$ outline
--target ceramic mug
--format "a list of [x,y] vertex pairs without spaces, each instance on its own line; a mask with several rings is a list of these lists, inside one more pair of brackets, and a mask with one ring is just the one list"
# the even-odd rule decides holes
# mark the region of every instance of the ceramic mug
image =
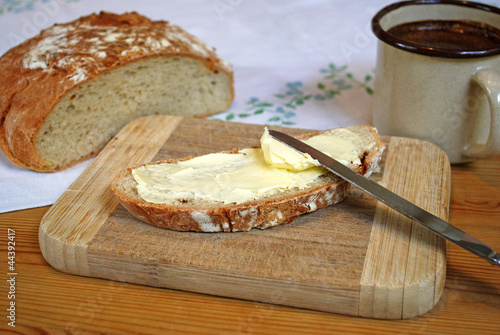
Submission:
[[409,27],[405,36],[404,31],[394,32],[395,27],[407,23],[423,21],[434,22],[436,29],[452,29],[444,21],[461,23],[474,21],[482,25],[486,24],[493,28],[492,33],[500,32],[500,8],[467,1],[433,0],[417,0],[394,3],[384,8],[375,15],[372,21],[373,32],[379,38],[374,88],[373,123],[382,135],[411,137],[423,139],[436,144],[446,152],[451,163],[464,163],[475,159],[494,156],[500,153],[500,45],[492,37],[487,40],[493,44],[477,48],[477,42],[472,41],[473,46],[442,46],[442,39],[449,38],[440,36],[436,44],[421,39],[431,38],[427,35],[420,35],[412,37],[412,33],[425,34],[425,31],[413,31]]

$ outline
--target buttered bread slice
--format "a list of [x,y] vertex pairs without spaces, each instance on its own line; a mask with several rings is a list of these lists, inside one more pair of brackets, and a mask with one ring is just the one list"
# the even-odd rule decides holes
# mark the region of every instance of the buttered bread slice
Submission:
[[[350,184],[325,169],[309,156],[301,154],[273,139],[265,128],[260,147],[245,148],[176,160],[161,161],[130,168],[118,175],[111,186],[122,205],[140,220],[159,227],[180,231],[225,232],[247,231],[253,228],[263,229],[293,221],[298,216],[342,201],[348,194]],[[339,128],[303,135],[298,138],[340,161],[354,170],[368,176],[377,165],[384,147],[375,128],[366,126]]]

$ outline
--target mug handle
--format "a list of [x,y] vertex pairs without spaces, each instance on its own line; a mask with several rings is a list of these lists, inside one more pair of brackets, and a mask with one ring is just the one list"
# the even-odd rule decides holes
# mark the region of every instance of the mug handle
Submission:
[[465,155],[471,158],[483,158],[492,157],[500,154],[500,75],[494,71],[490,70],[485,70],[477,73],[472,78],[486,93],[490,107],[490,126],[488,138],[485,144],[475,144],[465,149]]

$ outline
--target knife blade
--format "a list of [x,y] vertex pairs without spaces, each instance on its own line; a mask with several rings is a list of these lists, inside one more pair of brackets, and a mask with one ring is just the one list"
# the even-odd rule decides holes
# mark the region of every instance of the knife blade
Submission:
[[452,242],[466,250],[486,260],[493,265],[500,265],[500,255],[493,248],[476,238],[450,224],[391,191],[366,177],[356,172],[329,156],[299,140],[293,137],[278,131],[273,130],[269,130],[269,134],[275,139],[300,152],[309,154],[312,158],[317,160],[321,165],[333,173],[356,186],[383,203],[416,222],[429,229],[440,236]]

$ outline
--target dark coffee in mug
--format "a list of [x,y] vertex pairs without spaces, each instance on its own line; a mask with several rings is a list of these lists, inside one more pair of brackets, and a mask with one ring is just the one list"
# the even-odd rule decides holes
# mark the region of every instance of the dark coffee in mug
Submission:
[[388,33],[400,39],[410,43],[425,47],[437,48],[451,50],[461,50],[465,51],[482,50],[487,50],[500,47],[500,30],[487,24],[473,21],[461,20],[426,20],[420,21],[410,22],[398,25],[389,29]]

